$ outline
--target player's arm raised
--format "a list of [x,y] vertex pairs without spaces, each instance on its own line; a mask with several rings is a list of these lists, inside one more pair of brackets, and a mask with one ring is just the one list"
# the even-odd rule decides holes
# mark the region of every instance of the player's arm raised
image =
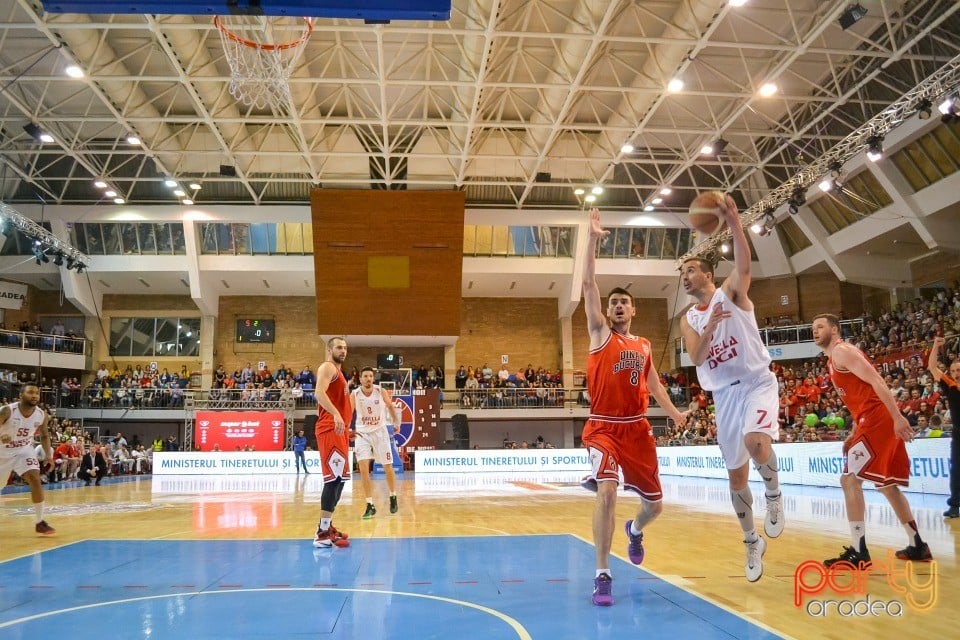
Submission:
[[400,428],[401,418],[397,409],[393,404],[392,395],[387,389],[381,387],[382,398],[391,416],[394,432],[399,434]]
[[834,348],[832,358],[835,368],[846,369],[871,386],[893,419],[895,435],[908,442],[913,439],[914,433],[907,419],[899,411],[893,394],[882,377],[858,348],[846,343],[841,343]]
[[680,424],[685,424],[689,412],[680,412],[675,406],[670,398],[668,393],[662,384],[658,373],[655,367],[651,361],[648,369],[647,378],[647,387],[650,393],[654,398],[659,406],[667,411],[668,415],[676,422]]
[[938,336],[934,338],[928,360],[927,367],[933,379],[934,384],[938,384],[944,375],[944,371],[939,367],[939,356],[940,350],[945,343],[945,338]]
[[610,234],[609,230],[602,229],[600,225],[600,213],[598,208],[592,208],[589,213],[589,234],[584,262],[583,283],[584,307],[587,319],[588,331],[591,339],[590,348],[593,349],[600,346],[606,338],[609,331],[603,311],[600,293],[596,278],[596,254],[599,240]]
[[745,310],[752,310],[752,304],[747,296],[751,281],[751,254],[750,247],[741,223],[737,206],[732,197],[727,194],[722,212],[726,225],[731,231],[734,256],[734,269],[730,276],[725,280],[722,286],[728,297],[739,307]]
[[325,362],[318,367],[316,397],[320,406],[333,416],[335,427],[334,431],[338,435],[343,435],[345,428],[345,417],[341,415],[327,395],[327,391],[331,382],[338,374],[336,367],[330,362]]

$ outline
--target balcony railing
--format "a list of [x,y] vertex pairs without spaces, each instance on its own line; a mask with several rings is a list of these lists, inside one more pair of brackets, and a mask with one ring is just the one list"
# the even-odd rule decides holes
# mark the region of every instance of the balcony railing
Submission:
[[74,354],[85,354],[88,340],[81,338],[73,338],[56,335],[4,330],[0,330],[0,347],[27,350],[47,351]]
[[[811,324],[803,324],[779,327],[763,328],[759,330],[763,343],[768,346],[805,343],[813,341]],[[863,319],[840,320],[840,329],[841,337],[846,340],[860,334],[863,328]],[[683,338],[678,338],[675,342],[676,351],[678,355],[686,350]]]

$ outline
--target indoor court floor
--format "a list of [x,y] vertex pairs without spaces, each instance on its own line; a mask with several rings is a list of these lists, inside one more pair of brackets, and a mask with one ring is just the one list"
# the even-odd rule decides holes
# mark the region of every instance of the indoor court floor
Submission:
[[[595,563],[590,528],[593,496],[577,486],[577,474],[406,474],[400,476],[400,513],[389,515],[382,475],[377,482],[378,515],[361,521],[364,503],[355,490],[345,494],[333,522],[350,535],[350,548],[315,550],[310,542],[319,512],[319,476],[143,476],[106,481],[101,487],[68,486],[47,491],[47,521],[59,530],[52,538],[34,535],[29,493],[7,487],[0,503],[0,639],[66,634],[73,640],[92,638],[375,638],[621,638],[643,633],[644,638],[850,638],[955,637],[955,613],[951,604],[958,591],[955,531],[959,521],[943,521],[944,497],[909,494],[920,528],[935,555],[936,563],[886,562],[886,550],[904,547],[907,536],[880,495],[868,491],[868,539],[877,566],[866,576],[803,574],[803,605],[795,606],[795,571],[802,562],[835,556],[848,541],[840,490],[785,486],[786,532],[767,546],[764,577],[752,585],[743,578],[743,547],[724,481],[664,476],[665,511],[646,534],[647,557],[642,569],[626,561],[626,537],[619,528],[613,546],[614,606],[600,609],[589,602]],[[638,499],[621,493],[618,520],[631,518]],[[762,529],[762,486],[756,486],[757,520]],[[853,583],[858,592],[838,593]]]

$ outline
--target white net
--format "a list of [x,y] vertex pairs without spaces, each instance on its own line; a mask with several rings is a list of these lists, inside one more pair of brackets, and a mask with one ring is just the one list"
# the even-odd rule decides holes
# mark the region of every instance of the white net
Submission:
[[303,51],[303,46],[313,30],[312,22],[307,17],[292,27],[288,19],[284,22],[268,23],[256,18],[237,16],[222,18],[218,16],[214,19],[231,71],[231,78],[228,89],[231,95],[243,104],[258,109],[286,110],[292,106],[289,79]]

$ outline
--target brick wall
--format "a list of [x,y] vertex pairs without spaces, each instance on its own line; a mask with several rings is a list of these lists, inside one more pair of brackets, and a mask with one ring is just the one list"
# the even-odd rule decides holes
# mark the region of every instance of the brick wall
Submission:
[[561,368],[561,339],[557,300],[552,298],[463,298],[461,308],[460,336],[456,346],[456,365],[481,366],[486,362],[496,371],[501,367],[501,355],[508,355],[508,366],[511,371],[531,364],[536,368],[541,367],[553,370]]
[[[784,315],[796,320],[801,314],[801,296],[799,291],[797,278],[793,276],[782,277],[759,280],[752,280],[749,291],[749,297],[753,301],[758,325],[762,327],[765,323],[765,319],[769,317],[774,324],[778,324],[779,317]],[[783,295],[787,295],[787,305],[781,305],[781,299]]]
[[[215,340],[214,367],[222,363],[228,372],[242,368],[249,361],[256,367],[257,362],[264,360],[272,371],[281,363],[298,372],[308,365],[315,370],[317,365],[325,359],[325,347],[317,332],[316,306],[314,296],[286,297],[252,296],[221,296]],[[276,333],[275,342],[271,344],[244,344],[236,342],[236,319],[254,317],[275,319]],[[344,329],[349,331],[349,318],[344,318]]]
[[22,321],[26,321],[31,324],[38,320],[39,316],[56,316],[63,317],[84,315],[77,308],[64,298],[62,298],[59,291],[41,290],[31,285],[27,285],[27,295],[20,309],[3,309],[4,325],[9,329],[16,330]]

